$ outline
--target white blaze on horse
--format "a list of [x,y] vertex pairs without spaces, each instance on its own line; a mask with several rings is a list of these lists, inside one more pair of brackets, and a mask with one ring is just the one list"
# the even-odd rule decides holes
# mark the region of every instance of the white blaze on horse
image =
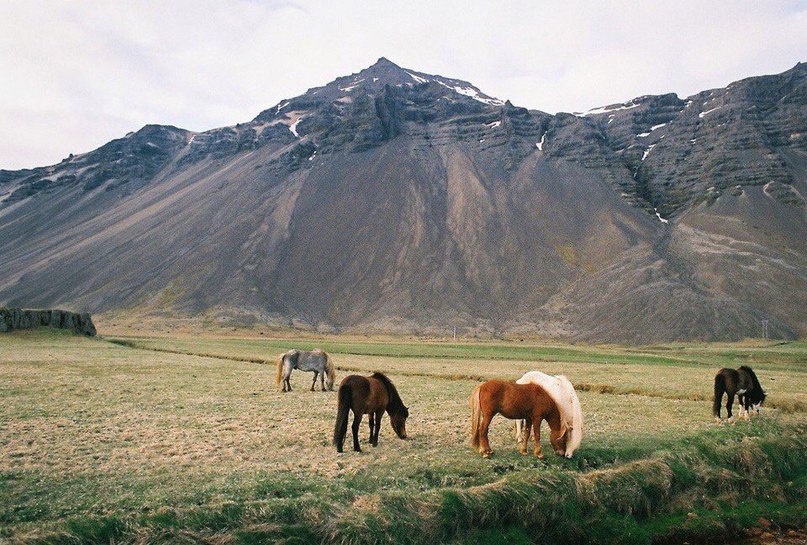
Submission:
[[[569,429],[565,453],[565,458],[571,458],[576,449],[580,446],[583,435],[583,416],[579,400],[573,385],[565,375],[552,376],[538,371],[529,371],[516,381],[517,384],[535,384],[541,386],[555,402],[559,409],[564,426]],[[522,440],[522,435],[525,424],[523,420],[517,420],[515,424],[516,439],[519,444]]]
[[302,371],[313,372],[314,376],[310,391],[314,391],[317,380],[319,376],[322,391],[326,391],[326,383],[328,390],[333,390],[333,386],[336,377],[333,363],[328,353],[318,349],[311,351],[302,351],[293,349],[280,355],[277,365],[276,383],[282,386],[282,392],[291,391],[290,376],[293,369],[297,369]]

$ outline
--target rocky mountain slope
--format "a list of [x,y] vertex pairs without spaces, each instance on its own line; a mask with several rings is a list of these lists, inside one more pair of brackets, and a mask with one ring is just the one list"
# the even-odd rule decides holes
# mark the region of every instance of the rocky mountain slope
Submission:
[[57,165],[19,171],[0,171],[0,303],[12,306],[68,306],[90,311],[193,316],[202,315],[352,329],[443,331],[455,324],[473,331],[558,335],[575,339],[642,342],[676,339],[733,339],[760,334],[763,319],[774,337],[794,337],[807,331],[807,63],[779,75],[751,78],[681,100],[677,95],[647,96],[583,113],[551,115],[494,99],[467,82],[404,69],[383,58],[371,67],[266,109],[250,122],[200,133],[152,124],[89,153],[69,157]]

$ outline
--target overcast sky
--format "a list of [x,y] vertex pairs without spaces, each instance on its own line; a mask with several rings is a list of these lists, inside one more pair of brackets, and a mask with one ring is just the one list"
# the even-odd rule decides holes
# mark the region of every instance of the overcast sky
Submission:
[[70,153],[86,152],[149,123],[170,124],[197,131],[250,120],[261,110],[340,76],[360,71],[382,55],[406,68],[469,80],[490,95],[549,112],[583,110],[648,94],[675,92],[684,96],[749,76],[782,72],[807,59],[807,1],[592,1],[588,2],[352,1],[196,0],[64,1],[1,0],[0,15],[0,168],[22,168],[56,163]]

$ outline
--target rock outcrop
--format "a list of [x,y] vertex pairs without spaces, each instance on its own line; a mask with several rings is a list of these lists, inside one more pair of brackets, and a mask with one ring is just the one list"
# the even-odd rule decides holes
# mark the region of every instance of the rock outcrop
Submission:
[[95,336],[97,332],[91,317],[89,313],[77,313],[61,310],[35,310],[15,308],[0,308],[0,332],[8,332],[16,330],[31,329],[46,326],[63,329],[70,329],[77,333],[88,336]]

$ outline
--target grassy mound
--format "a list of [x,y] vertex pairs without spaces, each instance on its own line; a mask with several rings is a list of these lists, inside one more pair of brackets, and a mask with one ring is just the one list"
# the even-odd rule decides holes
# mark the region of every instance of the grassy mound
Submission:
[[26,540],[33,543],[302,543],[321,542],[357,545],[391,543],[421,544],[434,543],[644,543],[718,539],[754,525],[761,516],[784,526],[802,526],[807,518],[807,425],[801,425],[788,429],[775,422],[756,426],[752,435],[738,427],[713,430],[686,439],[676,447],[607,468],[587,471],[553,468],[512,472],[496,482],[468,488],[444,488],[415,493],[397,489],[366,493],[328,487],[318,491],[282,486],[264,498],[227,502],[216,508],[165,509],[147,516],[123,518],[108,516],[68,520],[59,530],[43,535],[29,535]]

